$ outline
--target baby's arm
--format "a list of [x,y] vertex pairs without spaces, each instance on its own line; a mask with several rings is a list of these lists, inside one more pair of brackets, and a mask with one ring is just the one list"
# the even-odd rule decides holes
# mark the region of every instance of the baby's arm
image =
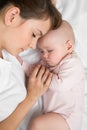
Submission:
[[[45,107],[44,111],[46,112],[53,111],[58,113],[58,112],[63,114],[64,115],[70,115],[70,114],[73,109],[75,105],[76,100],[79,100],[77,101],[81,103],[76,107],[81,107],[83,95],[83,91],[84,85],[83,87],[84,79],[84,74],[83,69],[78,61],[78,60],[73,59],[68,62],[66,60],[65,63],[61,64],[60,69],[58,72],[58,74],[54,74],[52,78],[51,85],[50,83],[49,91],[47,91],[46,95],[43,96],[44,104]],[[50,106],[49,104],[50,101]],[[57,102],[56,100],[57,98]]]
[[[61,91],[65,91],[65,92],[72,89],[76,89],[75,90],[79,88],[81,89],[81,87],[77,84],[81,84],[80,85],[84,82],[84,78],[85,76],[83,67],[78,59],[73,58],[68,60],[67,60],[61,64],[59,68],[60,68],[57,73],[57,70],[56,69],[56,73],[54,72],[55,74],[53,76],[50,88],[55,90],[57,89]],[[76,86],[78,87],[75,87]]]

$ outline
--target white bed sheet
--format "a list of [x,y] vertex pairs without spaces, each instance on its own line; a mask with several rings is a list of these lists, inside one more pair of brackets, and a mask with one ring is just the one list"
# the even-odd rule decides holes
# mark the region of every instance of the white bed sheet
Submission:
[[[87,57],[86,59],[87,53],[86,47],[87,41],[87,7],[86,9],[87,4],[87,0],[72,0],[74,1],[68,0],[57,0],[57,8],[59,9],[63,16],[63,20],[64,19],[70,22],[74,30],[76,38],[76,50],[79,56],[80,56],[84,66],[86,74],[85,90],[84,93],[84,110],[82,126],[82,130],[87,130],[87,126],[86,122],[87,118]],[[32,117],[37,115],[41,113],[41,99],[39,99],[39,100],[32,109],[26,116],[24,120],[22,122],[17,130],[27,130],[27,125],[28,127],[29,122]],[[28,62],[35,62],[38,60],[39,56],[37,51],[31,50],[27,50],[27,51],[21,54],[22,58]],[[29,58],[28,56],[29,53]],[[33,58],[33,61],[32,60]]]

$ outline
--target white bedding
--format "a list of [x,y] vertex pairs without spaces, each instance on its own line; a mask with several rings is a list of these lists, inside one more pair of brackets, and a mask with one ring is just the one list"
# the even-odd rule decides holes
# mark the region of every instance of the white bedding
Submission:
[[[86,73],[86,79],[84,95],[84,110],[83,119],[82,130],[87,130],[87,126],[86,122],[87,118],[87,57],[86,59],[87,52],[86,48],[87,40],[87,7],[86,9],[87,4],[87,0],[72,0],[74,1],[70,0],[57,0],[57,8],[59,9],[63,16],[63,20],[64,19],[70,22],[74,30],[76,38],[77,43],[76,48],[76,50],[79,55],[80,56],[84,66]],[[29,123],[29,121],[32,116],[36,116],[36,115],[41,113],[41,98],[35,105],[32,109],[27,115],[17,130],[27,130],[27,127]],[[22,54],[21,55],[23,59],[28,61],[30,62],[34,62],[38,60],[38,56],[39,56],[37,52],[38,51],[27,50],[29,51],[27,51]],[[29,54],[29,56],[27,59],[27,54]],[[31,60],[32,58],[33,60],[33,61]]]

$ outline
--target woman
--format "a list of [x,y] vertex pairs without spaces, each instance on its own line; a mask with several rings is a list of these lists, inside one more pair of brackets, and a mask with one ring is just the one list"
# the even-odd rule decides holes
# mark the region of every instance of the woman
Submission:
[[[4,58],[2,51],[4,49],[11,54],[11,55],[16,56],[22,51],[23,51],[28,48],[33,48],[33,50],[36,46],[37,40],[42,36],[46,34],[50,29],[54,29],[60,26],[62,20],[61,17],[60,13],[56,10],[54,6],[52,5],[51,0],[31,0],[17,0],[19,1],[13,0],[1,0],[0,3],[0,50],[0,81],[2,86],[0,88],[2,88],[4,87],[3,85],[4,81],[3,75],[4,71],[2,73],[2,68],[3,70],[8,67],[7,66],[10,62],[6,61]],[[50,74],[50,72],[43,67],[39,66],[37,66],[32,73],[29,80],[27,87],[27,94],[26,98],[22,101],[11,115],[10,115],[5,119],[0,122],[0,130],[16,130],[19,124],[26,114],[32,107],[40,96],[47,90],[51,80],[52,74]],[[3,97],[3,93],[5,96],[5,91],[2,91],[2,89],[0,91],[0,93]],[[9,72],[8,71],[9,74],[6,73],[6,78],[9,79],[7,76],[11,73]],[[8,84],[5,83],[5,86],[5,88]],[[11,86],[14,87],[16,86]]]

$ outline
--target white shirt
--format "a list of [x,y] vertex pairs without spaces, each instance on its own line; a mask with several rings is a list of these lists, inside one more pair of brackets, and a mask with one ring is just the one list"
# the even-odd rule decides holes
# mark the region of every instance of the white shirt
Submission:
[[0,58],[0,121],[1,121],[8,117],[15,109],[20,102],[24,99],[26,95],[26,91],[24,83],[25,83],[24,73],[20,64],[16,58],[8,53],[7,53],[4,49],[2,53],[3,55],[3,59]]

